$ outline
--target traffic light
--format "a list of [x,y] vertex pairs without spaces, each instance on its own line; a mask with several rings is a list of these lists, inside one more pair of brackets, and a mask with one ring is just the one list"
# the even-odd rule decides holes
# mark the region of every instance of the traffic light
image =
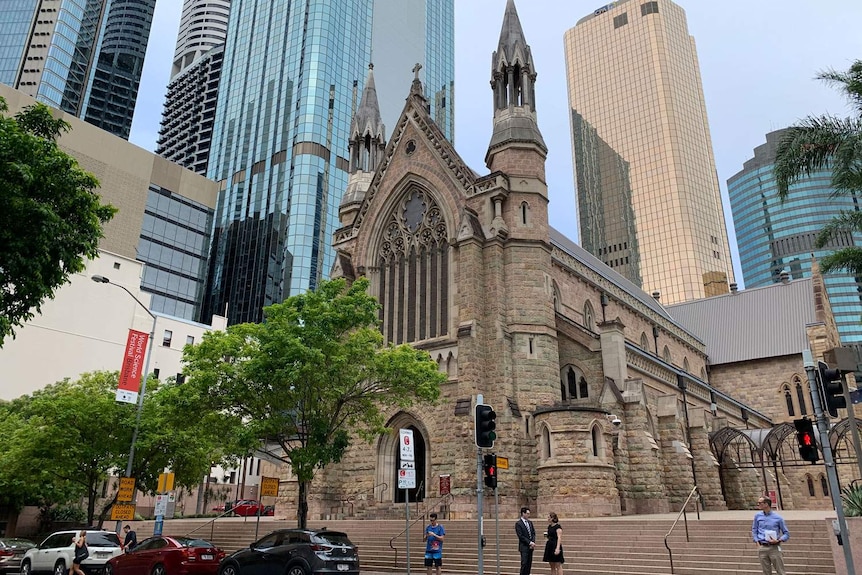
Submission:
[[478,448],[493,448],[496,437],[495,429],[496,427],[496,414],[491,406],[483,404],[477,404],[475,410],[475,442]]
[[845,409],[847,406],[843,391],[842,373],[837,369],[830,369],[828,365],[822,361],[818,361],[818,369],[822,392],[822,396],[824,400],[824,409],[833,417],[838,417],[838,409]]
[[495,490],[497,486],[497,459],[496,454],[485,454],[483,466],[484,474],[484,485]]
[[804,460],[815,464],[819,459],[819,455],[814,432],[812,421],[805,418],[794,420],[794,425],[796,429],[800,457]]

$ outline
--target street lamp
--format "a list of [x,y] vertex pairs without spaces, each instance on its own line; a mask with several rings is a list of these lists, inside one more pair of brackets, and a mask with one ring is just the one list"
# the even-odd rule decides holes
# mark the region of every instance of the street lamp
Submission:
[[[131,477],[135,451],[135,447],[139,429],[144,398],[149,372],[149,364],[152,354],[154,335],[155,337],[156,318],[144,304],[130,291],[125,287],[116,283],[112,283],[110,279],[104,276],[98,275],[94,275],[90,277],[94,282],[112,285],[121,289],[131,296],[137,304],[141,306],[144,310],[152,319],[152,327],[150,331],[148,347],[144,365],[143,377],[143,381],[138,398],[136,414],[136,419],[132,437],[129,456],[125,473],[125,477]],[[116,532],[120,532],[121,521],[117,521]]]

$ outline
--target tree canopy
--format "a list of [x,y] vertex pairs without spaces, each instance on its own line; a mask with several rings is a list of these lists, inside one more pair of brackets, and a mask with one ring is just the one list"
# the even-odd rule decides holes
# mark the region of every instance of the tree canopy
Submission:
[[266,445],[278,445],[280,457],[289,464],[299,483],[298,525],[306,526],[308,487],[318,469],[341,459],[353,435],[368,440],[384,432],[388,410],[436,400],[445,377],[427,353],[407,345],[387,346],[377,326],[379,303],[367,293],[368,282],[363,277],[347,288],[345,280],[322,282],[316,291],[310,291],[264,309],[264,323],[232,325],[224,332],[207,332],[198,345],[186,347],[184,357],[189,383],[200,390],[197,395],[210,401],[210,407],[231,415],[236,426],[242,426]]
[[54,296],[55,290],[67,282],[69,276],[84,269],[85,259],[96,257],[103,224],[110,220],[116,211],[112,206],[101,204],[97,193],[98,181],[94,176],[79,167],[77,161],[58,147],[56,140],[61,133],[69,130],[69,124],[62,120],[53,118],[49,108],[37,103],[11,118],[4,114],[8,109],[5,101],[0,97],[0,348],[4,339],[40,310],[43,301]]
[[[831,115],[809,116],[787,130],[777,149],[774,171],[780,199],[786,198],[792,185],[817,171],[825,169],[831,170],[831,184],[835,194],[846,195],[862,193],[862,60],[856,60],[845,73],[831,70],[820,73],[817,78],[837,87],[848,99],[854,114],[846,118],[839,118]],[[833,251],[821,261],[821,269],[825,272],[843,269],[857,276],[862,274],[862,247],[850,246]],[[820,249],[841,234],[862,232],[862,219],[858,212],[842,211],[818,235],[815,246]]]
[[[136,405],[115,402],[118,372],[94,372],[85,374],[75,381],[65,380],[0,406],[0,484],[0,503],[14,507],[31,504],[47,507],[72,501],[84,497],[87,502],[87,522],[92,525],[97,515],[99,525],[104,520],[114,500],[95,510],[102,484],[113,472],[126,470],[136,414]],[[232,429],[223,427],[220,414],[206,411],[176,382],[151,379],[145,396],[132,469],[138,489],[148,493],[155,491],[159,474],[167,467],[174,472],[177,485],[191,488],[209,474],[212,465],[236,459],[232,456],[246,453],[249,448]]]

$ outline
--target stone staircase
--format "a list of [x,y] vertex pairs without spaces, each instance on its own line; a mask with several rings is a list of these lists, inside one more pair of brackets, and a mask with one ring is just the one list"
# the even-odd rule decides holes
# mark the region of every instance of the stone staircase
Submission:
[[[615,519],[562,520],[566,575],[667,575],[671,573],[664,537],[672,522],[664,519],[615,518]],[[750,520],[718,519],[696,521],[691,516],[688,523],[690,541],[686,542],[684,525],[680,522],[669,539],[676,575],[761,575],[756,548],[750,541]],[[359,549],[363,573],[407,573],[404,520],[347,520],[311,521],[310,527],[323,527],[346,532]],[[787,520],[792,540],[783,547],[787,573],[795,575],[830,575],[835,573],[829,538],[823,520]],[[224,518],[202,528],[203,520],[171,520],[164,523],[164,534],[184,535],[197,528],[194,535],[211,541],[229,552],[246,546],[255,539],[256,518]],[[477,527],[475,521],[442,521],[446,529],[443,570],[447,575],[475,575],[477,571]],[[508,518],[499,522],[500,540],[499,573],[503,575],[518,575],[519,558],[512,520]],[[410,571],[424,575],[422,531],[422,521],[412,524],[410,531]],[[487,542],[484,552],[484,573],[497,574],[497,552],[494,520],[486,520],[484,529]],[[262,517],[258,529],[258,538],[275,529],[295,526],[295,522]],[[544,540],[538,542],[532,571],[536,575],[549,575],[549,566],[541,561]],[[140,539],[152,532],[152,521],[136,523]],[[394,548],[390,548],[390,539],[396,536]]]

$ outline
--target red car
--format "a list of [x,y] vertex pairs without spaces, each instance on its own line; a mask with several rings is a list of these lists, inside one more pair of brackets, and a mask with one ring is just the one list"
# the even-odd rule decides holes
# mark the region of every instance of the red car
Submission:
[[106,575],[216,575],[220,562],[225,556],[225,552],[204,540],[185,537],[155,536],[143,541],[129,553],[114,557],[106,563]]
[[263,508],[258,500],[254,500],[246,499],[244,500],[238,500],[231,510],[235,515],[242,516],[257,516],[260,509],[262,516]]

